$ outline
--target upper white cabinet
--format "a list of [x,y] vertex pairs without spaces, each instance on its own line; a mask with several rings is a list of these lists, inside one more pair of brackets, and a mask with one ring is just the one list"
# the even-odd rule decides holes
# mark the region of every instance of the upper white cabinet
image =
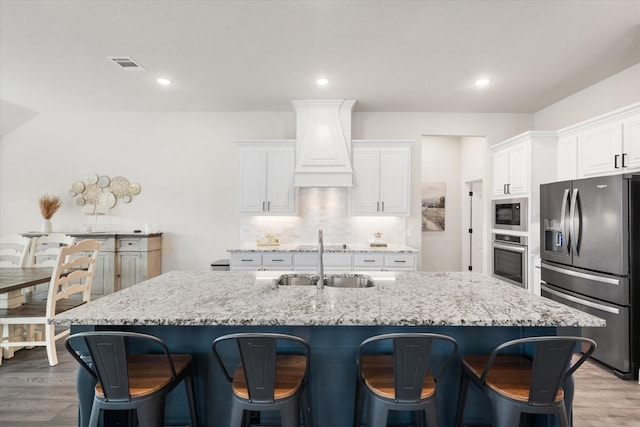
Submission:
[[284,215],[295,214],[296,209],[293,181],[295,161],[295,141],[242,141],[237,143],[238,151],[238,209],[240,214],[267,215]]
[[529,158],[529,142],[524,140],[517,143],[498,149],[493,152],[493,197],[523,195],[527,195],[529,184],[529,170],[528,166]]
[[[640,104],[635,104],[563,129],[558,131],[561,143],[558,148],[558,178],[572,179],[639,171],[640,167]],[[568,176],[566,170],[576,169],[575,176]],[[575,145],[573,160],[568,149]]]
[[353,163],[354,183],[350,197],[350,215],[373,215],[404,216],[409,215],[410,207],[410,145],[413,141],[376,141],[354,140],[352,144],[353,148]]

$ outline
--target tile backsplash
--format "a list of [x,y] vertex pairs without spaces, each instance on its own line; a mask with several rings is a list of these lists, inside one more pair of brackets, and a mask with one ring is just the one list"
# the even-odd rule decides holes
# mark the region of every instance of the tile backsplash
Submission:
[[318,229],[323,229],[325,244],[365,244],[373,239],[373,233],[378,232],[382,233],[382,241],[391,244],[406,244],[406,217],[372,217],[348,216],[349,206],[349,188],[299,188],[298,193],[298,216],[240,216],[240,245],[253,245],[260,236],[269,233],[277,236],[282,244],[312,244],[317,242]]

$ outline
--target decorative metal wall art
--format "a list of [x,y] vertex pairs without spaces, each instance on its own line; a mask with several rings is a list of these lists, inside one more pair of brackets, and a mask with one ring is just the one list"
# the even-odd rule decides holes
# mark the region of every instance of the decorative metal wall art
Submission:
[[106,214],[109,210],[115,206],[118,200],[127,203],[132,202],[132,197],[138,195],[141,191],[141,186],[137,183],[131,183],[127,178],[120,176],[110,178],[109,176],[92,174],[87,178],[86,182],[81,181],[77,181],[72,184],[69,193],[69,197],[74,197],[77,205],[83,207],[85,214],[101,215]]

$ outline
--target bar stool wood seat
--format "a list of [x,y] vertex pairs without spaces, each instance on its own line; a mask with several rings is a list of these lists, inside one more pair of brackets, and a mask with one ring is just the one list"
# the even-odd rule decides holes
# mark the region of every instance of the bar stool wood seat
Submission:
[[[463,357],[463,371],[456,423],[456,427],[462,427],[464,408],[469,381],[477,385],[492,401],[492,409],[493,425],[497,427],[518,427],[523,414],[554,414],[558,416],[562,427],[569,427],[569,417],[565,402],[565,392],[562,387],[565,380],[569,379],[575,370],[592,354],[597,344],[591,339],[580,337],[550,336],[552,337],[530,337],[507,342],[494,349],[490,355],[468,355]],[[573,354],[584,351],[579,358],[573,360]]]
[[[423,333],[400,333],[375,336],[363,341],[360,345],[358,360],[359,370],[354,419],[354,427],[360,427],[362,411],[366,400],[368,406],[367,427],[382,427],[387,425],[388,411],[412,411],[416,417],[415,425],[422,426],[426,420],[428,427],[437,427],[439,422],[436,395],[436,386],[445,373],[458,351],[458,343],[452,338],[444,335]],[[435,358],[433,350],[436,343],[444,343],[444,348]],[[390,347],[383,352],[369,353],[368,348],[383,348]],[[435,375],[431,370],[437,367]]]
[[[155,427],[164,425],[165,399],[167,394],[183,381],[186,387],[191,427],[197,426],[192,364],[192,356],[188,354],[171,354],[163,341],[154,336],[131,332],[110,331],[106,332],[88,332],[71,335],[65,341],[65,348],[96,381],[93,403],[88,426],[98,427],[101,412],[112,410],[135,410],[139,427]],[[136,346],[144,346],[160,348],[162,352],[158,354],[131,354],[127,341],[135,341]],[[81,341],[87,349],[90,359],[75,350],[82,347],[74,342]]]
[[[310,349],[308,343],[300,337],[290,335],[269,333],[240,333],[221,336],[212,342],[212,351],[227,380],[232,384],[232,398],[231,417],[229,426],[236,427],[243,425],[247,426],[249,419],[247,412],[279,411],[282,427],[299,427],[301,411],[305,427],[312,427],[311,412],[309,401],[308,378]],[[232,355],[240,354],[240,360],[232,377],[228,372],[223,359],[231,360]],[[278,350],[278,342],[283,343],[286,348],[287,354]],[[231,343],[236,342],[235,346],[223,346],[225,342]],[[293,353],[301,350],[303,354]]]

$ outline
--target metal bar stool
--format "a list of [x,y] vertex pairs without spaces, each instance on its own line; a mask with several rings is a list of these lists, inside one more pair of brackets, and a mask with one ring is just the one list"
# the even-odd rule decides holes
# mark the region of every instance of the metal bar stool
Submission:
[[[96,381],[93,403],[89,423],[90,427],[97,427],[101,411],[112,410],[136,410],[139,427],[156,427],[164,425],[165,396],[179,383],[185,381],[189,407],[191,427],[197,426],[197,422],[193,383],[192,356],[188,354],[171,354],[163,341],[154,336],[131,332],[121,332],[89,332],[70,335],[65,341],[65,348]],[[132,340],[162,349],[162,354],[131,354],[127,342]],[[91,367],[74,347],[80,346],[80,342],[84,343],[91,358]]]
[[[439,334],[421,333],[400,333],[375,336],[360,343],[358,362],[359,369],[354,420],[354,427],[360,427],[362,409],[367,397],[368,409],[367,427],[386,427],[388,411],[413,411],[416,417],[416,425],[421,426],[426,420],[429,427],[438,427],[438,414],[436,396],[436,386],[458,351],[458,343],[451,337]],[[432,348],[436,342],[444,342],[447,347],[445,354],[446,359],[435,375],[431,372],[434,366],[432,354]],[[392,354],[366,354],[366,348],[383,342],[392,343]]]
[[[479,387],[491,399],[494,427],[512,427],[520,425],[521,414],[556,414],[559,418],[562,427],[569,426],[562,385],[593,352],[597,344],[591,339],[580,337],[548,336],[546,337],[533,337],[514,340],[501,344],[489,355],[468,355],[463,358],[463,370],[456,425],[462,427],[464,407],[468,386],[470,380]],[[525,346],[533,346],[532,357],[526,356]],[[574,353],[584,352],[580,358],[572,362]]]
[[[249,420],[244,411],[280,411],[282,427],[299,427],[301,409],[305,427],[312,427],[307,378],[308,380],[310,348],[307,342],[300,337],[282,334],[268,333],[240,333],[221,336],[212,342],[212,351],[227,380],[232,384],[232,402],[230,426],[241,426]],[[221,355],[221,343],[230,341],[236,343],[241,360],[237,367],[233,376],[228,372]],[[288,342],[301,349],[303,354],[285,354],[277,351],[279,343]]]

